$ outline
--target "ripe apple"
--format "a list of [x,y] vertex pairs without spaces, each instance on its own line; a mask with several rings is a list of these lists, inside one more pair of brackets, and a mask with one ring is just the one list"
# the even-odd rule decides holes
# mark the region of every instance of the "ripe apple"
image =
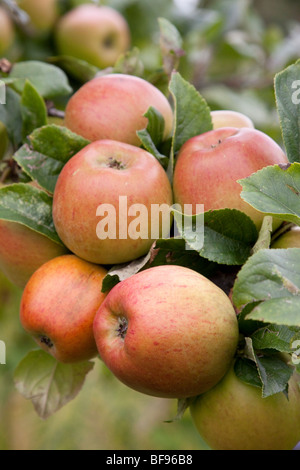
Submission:
[[91,141],[103,139],[110,139],[138,146],[142,145],[136,134],[137,131],[146,128],[148,120],[143,116],[151,106],[159,110],[165,120],[165,128],[164,139],[168,138],[171,133],[173,124],[173,112],[168,100],[161,91],[147,81],[138,77],[124,74],[107,74],[93,79],[85,84],[72,96],[67,104],[65,114],[65,125],[72,131]]
[[[265,167],[271,165],[288,163],[287,157],[279,145],[267,135],[259,130],[248,128],[235,128],[227,127],[210,131],[189,139],[182,147],[179,152],[175,167],[173,185],[175,202],[184,207],[184,204],[192,204],[194,214],[196,204],[204,204],[205,211],[227,208],[235,209],[245,212],[260,229],[264,215],[242,200],[240,196],[242,186],[236,181],[245,178]],[[276,221],[274,228],[282,223]]]
[[224,378],[212,389],[199,397],[191,404],[190,409],[192,419],[200,435],[213,450],[292,450],[300,439],[300,403],[299,376],[293,375],[289,382],[288,399],[284,393],[278,393],[266,398],[262,398],[261,389],[247,384],[238,379],[232,366]]
[[0,268],[8,279],[15,285],[23,289],[34,272],[42,265],[46,262],[54,258],[62,255],[68,252],[67,248],[54,242],[43,235],[36,232],[21,224],[4,220],[0,220]]
[[60,54],[76,57],[100,68],[106,68],[114,65],[119,56],[129,49],[131,40],[131,34],[126,19],[116,10],[107,6],[101,6],[89,4],[84,4],[70,10],[67,14],[63,15],[58,23],[55,34],[57,47]]
[[280,236],[271,244],[271,248],[277,249],[296,248],[300,248],[300,227],[296,226],[293,226],[290,230],[284,233]]
[[4,54],[10,47],[13,44],[15,36],[15,30],[13,22],[4,8],[0,6],[0,55]]
[[[159,235],[166,236],[170,233],[162,233],[163,222],[151,222],[152,205],[166,204],[168,208],[172,205],[172,189],[166,173],[160,164],[151,154],[140,148],[119,142],[108,140],[104,140],[91,143],[70,159],[63,169],[58,179],[54,193],[53,208],[53,218],[56,229],[63,243],[76,255],[88,261],[101,265],[125,263],[147,254],[154,240],[150,238],[155,228]],[[140,231],[144,233],[140,238],[133,233],[136,217],[140,218]],[[136,203],[142,211],[139,217],[135,212],[137,208]],[[107,221],[107,230],[103,227]],[[103,229],[100,236],[101,224]]]
[[23,327],[34,339],[40,347],[49,353],[59,361],[65,363],[72,363],[87,360],[97,355],[97,349],[93,334],[93,321],[96,313],[106,295],[101,292],[103,280],[107,273],[103,267],[92,264],[80,259],[73,255],[64,255],[51,260],[39,268],[30,279],[25,288],[22,296],[20,310],[20,319]]
[[195,396],[210,389],[224,376],[230,366],[237,347],[239,334],[236,314],[228,297],[219,287],[200,274],[188,268],[174,265],[166,265],[147,269],[136,274],[116,285],[109,293],[96,315],[94,322],[94,333],[100,357],[116,377],[127,386],[139,392],[153,396],[169,398],[179,398]]
[[27,13],[35,30],[36,34],[46,34],[50,32],[54,26],[59,17],[59,13],[58,0],[17,0],[18,6]]
[[236,111],[230,110],[216,110],[211,112],[212,121],[213,125],[213,129],[218,129],[224,127],[232,127],[239,128],[246,127],[253,128],[255,127],[253,121],[249,117],[242,113]]

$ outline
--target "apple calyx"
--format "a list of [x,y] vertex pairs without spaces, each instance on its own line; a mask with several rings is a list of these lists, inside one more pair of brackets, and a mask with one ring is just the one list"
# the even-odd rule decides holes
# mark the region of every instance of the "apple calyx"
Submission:
[[45,336],[41,336],[40,338],[40,342],[41,344],[45,344],[49,349],[52,349],[54,347],[54,343],[51,341],[49,337]]
[[122,170],[126,169],[126,164],[125,166],[124,162],[118,161],[117,159],[110,157],[108,160],[108,167],[113,169]]
[[115,34],[110,34],[106,36],[103,41],[102,44],[105,48],[110,49],[114,47],[117,39]]
[[117,336],[124,340],[128,329],[128,322],[126,318],[124,317],[118,317],[118,323],[119,323],[118,327],[116,331],[117,331]]

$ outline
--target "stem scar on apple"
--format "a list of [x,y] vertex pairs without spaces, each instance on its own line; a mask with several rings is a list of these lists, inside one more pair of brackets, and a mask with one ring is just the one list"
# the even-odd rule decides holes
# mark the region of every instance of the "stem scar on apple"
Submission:
[[123,340],[124,340],[128,329],[128,322],[126,318],[124,317],[118,317],[118,321],[119,325],[116,331],[117,331],[118,336]]
[[114,158],[110,157],[108,160],[108,167],[110,168],[114,168],[120,170],[126,169],[126,165],[124,163],[119,161]]
[[40,342],[43,344],[44,344],[50,349],[51,349],[55,346],[54,345],[50,339],[51,338],[49,338],[45,336],[41,336],[40,338]]

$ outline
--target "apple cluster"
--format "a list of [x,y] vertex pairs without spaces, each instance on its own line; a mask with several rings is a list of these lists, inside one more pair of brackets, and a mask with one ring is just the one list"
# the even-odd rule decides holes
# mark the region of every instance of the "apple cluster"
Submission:
[[[65,112],[64,126],[90,142],[67,162],[59,175],[53,197],[53,222],[63,247],[20,224],[0,219],[0,268],[11,281],[23,289],[20,311],[20,323],[40,347],[62,363],[70,364],[99,357],[118,380],[139,393],[171,399],[190,399],[191,415],[200,434],[213,449],[259,449],[261,445],[286,449],[293,448],[300,439],[300,393],[294,375],[290,382],[288,401],[283,394],[263,400],[256,388],[241,382],[234,373],[234,363],[239,342],[239,329],[236,311],[228,295],[209,279],[190,268],[169,264],[143,269],[121,281],[108,292],[103,292],[103,282],[111,267],[134,261],[148,254],[156,239],[169,236],[161,219],[155,220],[151,217],[152,206],[171,207],[176,204],[190,209],[189,215],[194,214],[196,206],[203,203],[205,211],[227,208],[240,210],[248,215],[259,230],[264,216],[242,200],[240,180],[269,165],[288,163],[288,159],[279,145],[266,134],[256,129],[248,117],[232,111],[215,111],[211,113],[213,130],[190,138],[183,145],[176,156],[173,179],[153,155],[142,147],[137,132],[147,127],[146,112],[152,107],[162,116],[164,123],[163,142],[171,138],[175,122],[172,102],[150,82],[136,76],[116,73],[101,75],[87,82],[69,99]],[[72,36],[72,28],[78,32],[80,22],[86,14],[99,30],[95,6],[89,5],[72,12],[62,21],[56,38],[63,54],[72,54],[73,46],[81,58],[87,58],[79,34]],[[128,49],[129,33],[123,20],[106,8],[106,26],[111,21],[125,36],[111,33],[111,27],[102,29],[105,52],[97,66],[104,67],[116,60],[113,51],[116,43],[118,52]],[[114,235],[100,238],[96,227],[108,208],[113,208],[115,228]],[[132,210],[125,216],[120,205],[120,198],[125,198]],[[146,213],[137,217],[138,207],[145,207]],[[148,227],[145,234],[138,231],[142,225]],[[280,425],[283,412],[287,426]],[[96,55],[91,48],[91,62]],[[281,223],[274,220],[274,229]]]

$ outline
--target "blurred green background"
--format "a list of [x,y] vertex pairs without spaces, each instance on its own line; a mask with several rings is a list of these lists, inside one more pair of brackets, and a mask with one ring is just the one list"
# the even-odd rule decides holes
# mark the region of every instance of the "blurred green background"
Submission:
[[[194,84],[203,95],[212,109],[233,109],[247,114],[257,126],[281,143],[281,135],[274,100],[273,80],[276,73],[299,58],[300,44],[300,11],[299,0],[209,0],[205,1],[153,0],[110,0],[98,4],[107,4],[119,10],[127,18],[132,34],[132,46],[138,47],[147,73],[151,75],[162,66],[159,44],[159,30],[157,18],[164,17],[173,23],[181,33],[185,54],[181,59],[179,69],[183,76]],[[42,421],[36,414],[30,401],[26,401],[14,388],[13,375],[15,368],[27,352],[35,348],[33,341],[23,332],[19,322],[19,305],[22,292],[0,276],[0,339],[6,343],[7,364],[0,367],[0,450],[49,450],[54,449],[81,450],[98,449],[113,450],[117,449],[188,450],[205,448],[192,423],[188,411],[179,422],[165,423],[176,416],[176,401],[148,397],[130,390],[121,384],[97,360],[94,370],[88,375],[82,391],[75,399],[46,421]],[[52,34],[42,38],[28,37],[20,30],[16,42],[6,55],[11,61],[33,59],[44,60],[56,54]],[[62,12],[71,8],[82,1],[61,1]]]

